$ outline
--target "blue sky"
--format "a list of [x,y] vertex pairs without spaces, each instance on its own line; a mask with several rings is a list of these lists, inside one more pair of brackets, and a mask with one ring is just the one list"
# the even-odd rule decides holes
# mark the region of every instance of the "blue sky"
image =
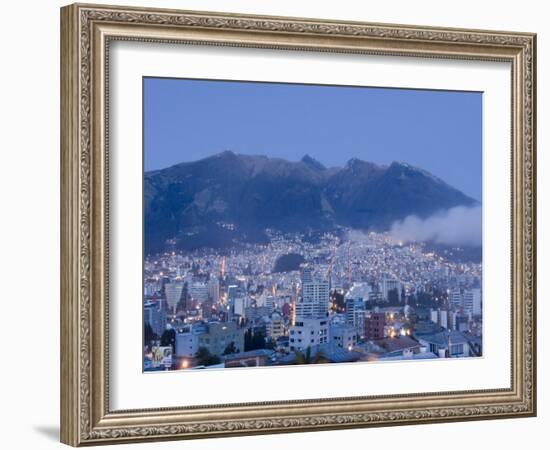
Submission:
[[146,171],[167,167],[180,162],[197,160],[227,150],[245,154],[260,154],[296,161],[307,153],[327,166],[341,166],[354,157],[380,164],[402,161],[425,169],[477,200],[481,200],[482,184],[482,93],[466,92],[267,83],[151,78],[144,78],[144,162]]

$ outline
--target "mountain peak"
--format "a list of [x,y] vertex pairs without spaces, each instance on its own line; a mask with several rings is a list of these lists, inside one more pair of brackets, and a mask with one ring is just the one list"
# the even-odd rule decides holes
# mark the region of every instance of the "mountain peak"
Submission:
[[389,170],[402,174],[411,174],[409,175],[415,174],[420,175],[431,180],[436,183],[440,183],[445,184],[445,182],[431,173],[423,169],[414,166],[408,163],[399,161],[393,161],[389,167]]
[[401,161],[394,161],[390,164],[390,168],[406,170],[414,171],[418,172],[427,173],[427,172],[423,170],[408,163]]
[[[344,168],[327,169],[308,154],[298,162],[263,156],[237,154],[228,150],[192,163],[188,162],[157,171],[146,177],[144,186],[145,244],[148,253],[165,251],[169,242],[175,242],[179,248],[194,250],[205,247],[220,248],[230,247],[242,242],[264,243],[268,239],[265,230],[272,229],[287,233],[334,230],[340,227],[367,230],[386,230],[396,221],[411,215],[427,217],[435,212],[461,205],[466,206],[474,204],[473,200],[422,169],[394,161],[390,166],[379,165],[356,158],[350,160]],[[219,224],[233,224],[229,229]]]
[[353,158],[349,160],[348,161],[345,166],[348,169],[369,169],[371,170],[377,169],[381,168],[374,163],[362,160],[358,158]]
[[326,170],[326,167],[321,163],[317,160],[309,155],[310,154],[305,154],[300,161],[309,167],[315,170]]
[[236,157],[237,155],[236,153],[231,150],[228,149],[214,155],[212,156],[215,158],[219,158]]
[[354,157],[347,161],[346,166],[346,167],[350,167],[350,168],[357,165],[361,164],[363,161],[358,158],[356,158]]

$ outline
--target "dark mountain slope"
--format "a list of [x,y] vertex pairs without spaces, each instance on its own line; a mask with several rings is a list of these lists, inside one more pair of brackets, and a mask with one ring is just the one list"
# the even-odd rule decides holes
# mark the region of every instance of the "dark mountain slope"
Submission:
[[365,229],[385,229],[394,221],[412,214],[424,217],[437,211],[460,205],[473,205],[475,201],[423,170],[401,163],[392,163],[388,168],[356,159],[350,160],[344,168],[327,168],[308,155],[296,162],[262,156],[239,155],[228,151],[195,162],[183,163],[161,170],[144,174],[145,235],[146,252],[151,253],[165,250],[167,240],[172,240],[177,246],[190,249],[204,247],[227,247],[239,242],[266,242],[265,229],[270,228],[289,232],[320,231],[333,229],[339,225]]

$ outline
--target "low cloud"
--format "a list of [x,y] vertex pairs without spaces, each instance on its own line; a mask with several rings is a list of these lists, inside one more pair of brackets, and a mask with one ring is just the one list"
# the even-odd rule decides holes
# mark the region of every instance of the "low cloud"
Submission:
[[477,246],[481,245],[482,239],[482,208],[478,206],[476,207],[456,207],[443,212],[437,213],[430,217],[425,219],[418,218],[417,216],[409,216],[403,220],[395,222],[392,226],[390,232],[394,239],[405,242],[412,241],[431,241],[438,244],[451,245],[460,245]]

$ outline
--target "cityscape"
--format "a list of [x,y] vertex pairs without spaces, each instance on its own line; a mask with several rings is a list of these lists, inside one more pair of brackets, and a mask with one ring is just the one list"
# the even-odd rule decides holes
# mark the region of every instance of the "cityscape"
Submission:
[[482,318],[481,263],[454,261],[452,252],[460,252],[460,248],[450,249],[441,254],[435,253],[425,243],[398,242],[388,233],[359,233],[343,229],[337,234],[325,233],[314,239],[298,234],[284,234],[269,230],[270,243],[266,245],[249,244],[227,252],[199,250],[188,253],[168,252],[145,259],[144,287],[145,352],[144,367],[146,371],[382,361],[469,357],[482,356]]
[[476,92],[281,83],[143,77],[143,307],[143,371],[201,370],[324,364],[430,360],[483,357],[482,208],[482,93]]

